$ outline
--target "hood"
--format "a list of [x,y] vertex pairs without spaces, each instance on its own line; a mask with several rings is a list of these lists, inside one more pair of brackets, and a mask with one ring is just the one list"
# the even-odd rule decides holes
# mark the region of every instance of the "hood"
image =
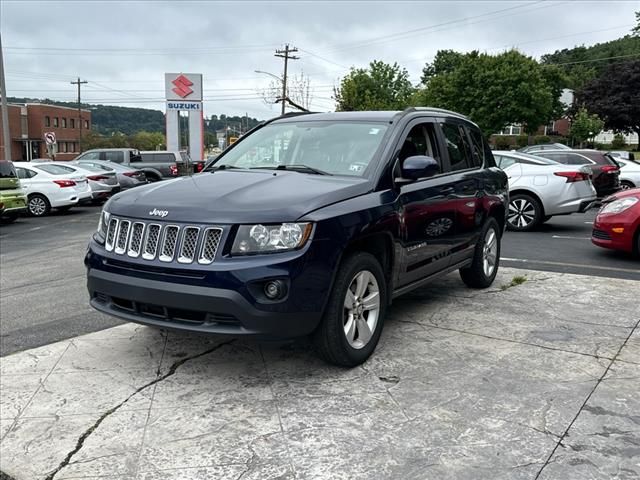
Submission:
[[636,197],[640,199],[640,188],[632,188],[634,189],[622,190],[617,192],[604,199],[602,203],[608,203],[612,201],[617,200],[628,197]]
[[[138,218],[180,222],[234,224],[241,223],[274,223],[295,221],[307,213],[333,203],[366,193],[370,189],[368,180],[360,177],[342,177],[315,175],[296,172],[266,170],[222,171],[204,173],[156,183],[119,193],[109,201],[107,208],[112,214]],[[168,212],[165,217],[149,215],[154,209]]]

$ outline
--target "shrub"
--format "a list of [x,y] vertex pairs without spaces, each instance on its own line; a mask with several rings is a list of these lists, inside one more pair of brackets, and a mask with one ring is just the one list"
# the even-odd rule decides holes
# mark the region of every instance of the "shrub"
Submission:
[[623,135],[620,134],[616,134],[613,139],[611,146],[613,150],[618,150],[622,149],[626,146],[626,142]]
[[506,136],[496,136],[494,142],[497,150],[509,150],[511,145],[511,141],[510,137]]
[[551,143],[551,140],[549,136],[543,135],[538,135],[534,137],[534,142],[536,145],[540,144],[544,144]]
[[526,135],[520,135],[516,137],[516,143],[518,147],[524,147],[528,145],[528,136]]

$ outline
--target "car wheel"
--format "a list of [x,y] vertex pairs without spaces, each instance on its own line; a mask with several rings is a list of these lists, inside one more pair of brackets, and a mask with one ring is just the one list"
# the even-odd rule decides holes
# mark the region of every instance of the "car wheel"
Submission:
[[151,174],[147,174],[146,178],[148,183],[151,183],[156,182],[160,180],[156,175]]
[[28,210],[31,215],[37,217],[48,215],[51,209],[51,205],[47,198],[43,195],[39,194],[34,194],[29,197],[28,202]]
[[348,257],[341,264],[321,323],[314,335],[314,342],[319,355],[328,362],[339,366],[354,367],[364,362],[373,352],[379,340],[383,326],[387,300],[386,280],[380,264],[373,255],[366,253],[358,253]]
[[553,216],[546,215],[548,216],[544,216],[541,222],[541,223],[545,223],[549,221],[552,217]]
[[635,188],[635,185],[632,183],[628,181],[621,181],[620,184],[620,189],[623,190],[627,190]]
[[492,284],[495,278],[499,267],[500,255],[500,229],[497,221],[493,218],[489,218],[482,230],[481,235],[476,245],[472,262],[470,266],[460,270],[460,275],[463,281],[468,287],[475,288],[487,288]]
[[524,194],[516,194],[510,198],[509,209],[507,216],[507,229],[515,231],[528,231],[540,224],[543,217],[542,207],[538,201],[530,195]]

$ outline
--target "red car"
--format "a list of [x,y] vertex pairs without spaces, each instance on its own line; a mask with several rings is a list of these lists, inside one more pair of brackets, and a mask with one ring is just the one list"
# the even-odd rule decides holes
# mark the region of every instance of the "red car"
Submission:
[[603,202],[603,206],[596,217],[592,234],[592,243],[598,246],[633,253],[640,256],[640,187],[619,192],[606,198]]

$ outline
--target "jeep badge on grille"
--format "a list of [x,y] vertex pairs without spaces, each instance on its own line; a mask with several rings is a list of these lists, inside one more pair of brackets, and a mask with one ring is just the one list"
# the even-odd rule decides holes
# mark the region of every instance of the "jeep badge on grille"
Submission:
[[166,217],[167,216],[169,212],[166,210],[159,210],[156,208],[153,209],[153,210],[149,212],[149,215],[152,216],[158,216],[162,218]]

